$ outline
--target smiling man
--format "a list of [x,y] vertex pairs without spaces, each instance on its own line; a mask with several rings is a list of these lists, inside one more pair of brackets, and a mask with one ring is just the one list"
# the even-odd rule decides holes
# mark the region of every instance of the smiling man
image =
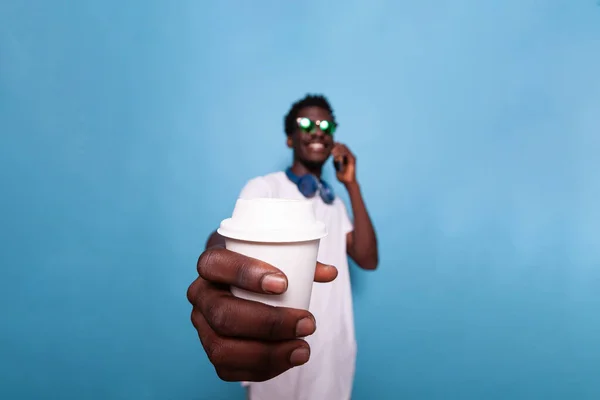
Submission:
[[[378,253],[376,236],[356,178],[356,158],[345,145],[335,141],[337,123],[330,105],[324,96],[307,96],[293,104],[284,121],[288,147],[293,150],[293,164],[286,170],[251,179],[242,190],[240,198],[270,197],[312,200],[317,218],[327,224],[328,236],[321,240],[315,281],[328,283],[317,283],[313,287],[309,311],[273,307],[232,297],[228,288],[232,285],[260,293],[282,293],[288,285],[285,276],[273,267],[224,249],[224,240],[216,233],[212,234],[198,263],[199,278],[189,287],[188,298],[193,306],[192,319],[206,352],[221,378],[230,381],[246,381],[250,400],[346,400],[350,399],[355,368],[356,348],[351,289],[347,256],[351,257],[362,269],[373,270],[378,266]],[[343,202],[335,195],[330,185],[321,178],[323,166],[332,155],[336,169],[336,176],[348,192],[354,216],[352,224]]]

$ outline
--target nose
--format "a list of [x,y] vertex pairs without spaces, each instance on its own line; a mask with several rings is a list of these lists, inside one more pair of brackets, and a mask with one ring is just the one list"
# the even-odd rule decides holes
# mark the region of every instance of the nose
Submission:
[[318,137],[320,138],[324,138],[326,134],[319,126],[316,126],[313,135]]

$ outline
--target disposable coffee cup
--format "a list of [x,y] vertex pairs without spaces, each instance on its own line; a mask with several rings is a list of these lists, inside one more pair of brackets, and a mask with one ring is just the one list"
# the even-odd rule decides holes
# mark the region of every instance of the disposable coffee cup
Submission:
[[317,221],[312,203],[307,200],[264,198],[257,199],[238,199],[231,218],[223,220],[217,232],[225,238],[226,246],[228,250],[269,263],[283,272],[287,276],[288,284],[286,292],[280,295],[270,295],[253,293],[236,287],[231,288],[233,295],[240,298],[264,303],[273,306],[308,309],[310,302],[320,240],[328,234],[323,222]]

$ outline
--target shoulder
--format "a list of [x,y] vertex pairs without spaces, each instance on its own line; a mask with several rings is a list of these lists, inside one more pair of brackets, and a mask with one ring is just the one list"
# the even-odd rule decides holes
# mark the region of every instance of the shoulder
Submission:
[[287,179],[285,173],[286,172],[279,171],[273,172],[268,174],[256,177],[249,180],[246,185],[257,185],[268,186],[272,187]]
[[259,178],[262,178],[265,182],[270,183],[275,183],[287,179],[285,172],[281,171],[277,171],[262,176]]
[[265,197],[273,197],[273,194],[279,183],[286,174],[283,172],[279,171],[253,178],[247,181],[240,195],[240,198]]

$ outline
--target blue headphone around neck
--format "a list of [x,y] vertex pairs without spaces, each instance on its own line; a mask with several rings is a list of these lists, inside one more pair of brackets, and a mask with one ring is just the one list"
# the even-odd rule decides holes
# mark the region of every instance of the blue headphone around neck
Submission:
[[297,186],[299,190],[305,197],[310,198],[314,197],[317,192],[323,201],[327,204],[332,204],[335,198],[334,190],[324,181],[311,174],[307,174],[302,176],[298,176],[292,172],[291,167],[286,170],[287,177]]

